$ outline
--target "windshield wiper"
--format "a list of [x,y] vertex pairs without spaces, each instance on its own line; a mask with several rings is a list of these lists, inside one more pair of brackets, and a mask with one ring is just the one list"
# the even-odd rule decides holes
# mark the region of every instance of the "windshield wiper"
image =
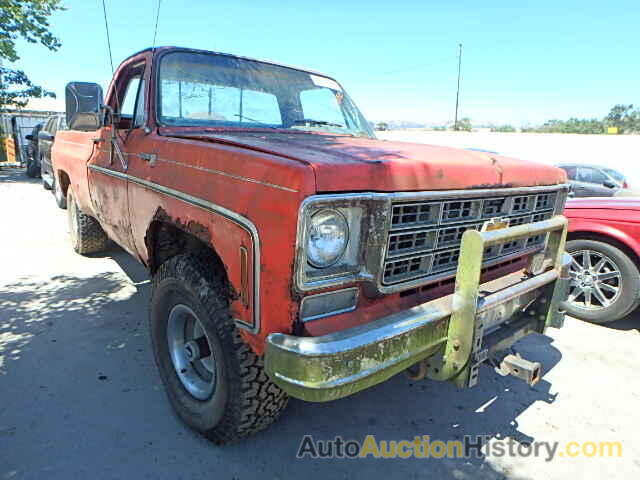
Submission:
[[270,124],[268,124],[259,120],[254,119],[245,115],[234,114],[234,116],[239,117],[241,123],[243,119],[249,120],[251,122],[256,123],[267,128],[274,129],[278,129],[281,127],[277,127]]
[[294,120],[293,123],[295,125],[319,126],[332,126],[337,127],[344,128],[344,125],[343,125],[322,120],[308,119],[302,119],[298,120]]

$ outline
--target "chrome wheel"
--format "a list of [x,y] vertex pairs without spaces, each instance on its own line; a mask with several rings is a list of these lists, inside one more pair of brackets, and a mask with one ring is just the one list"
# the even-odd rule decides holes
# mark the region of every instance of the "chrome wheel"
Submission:
[[199,400],[206,400],[214,393],[216,381],[216,366],[210,343],[201,322],[191,308],[183,304],[178,304],[173,307],[168,316],[167,333],[167,338],[170,356],[177,375],[185,389],[194,397]]
[[619,268],[613,260],[598,251],[590,250],[579,250],[571,253],[573,260],[571,267],[571,272],[570,292],[568,300],[577,307],[590,310],[597,310],[609,307],[619,298],[622,292],[622,277]]

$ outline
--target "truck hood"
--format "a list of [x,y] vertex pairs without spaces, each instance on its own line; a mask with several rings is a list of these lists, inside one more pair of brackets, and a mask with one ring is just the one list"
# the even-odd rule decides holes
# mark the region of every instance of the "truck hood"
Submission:
[[397,142],[322,133],[228,132],[161,132],[166,135],[177,136],[235,145],[296,160],[309,165],[315,173],[317,192],[378,191],[382,192],[436,190],[552,185],[566,182],[566,174],[559,168],[502,156],[491,152],[471,151],[424,144]]

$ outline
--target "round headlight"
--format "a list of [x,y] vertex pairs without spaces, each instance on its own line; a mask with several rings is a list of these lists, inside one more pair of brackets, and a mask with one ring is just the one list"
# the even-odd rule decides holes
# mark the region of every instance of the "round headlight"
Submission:
[[309,263],[313,266],[319,268],[326,268],[336,263],[343,254],[348,244],[349,232],[347,221],[341,213],[337,211],[326,209],[316,213],[311,217],[307,242],[307,258]]

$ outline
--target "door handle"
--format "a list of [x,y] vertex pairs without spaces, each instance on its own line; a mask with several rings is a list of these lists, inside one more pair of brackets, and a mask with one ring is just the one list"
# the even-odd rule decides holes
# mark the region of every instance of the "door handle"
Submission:
[[150,166],[155,166],[157,158],[157,155],[152,153],[140,153],[139,152],[138,157],[145,161],[149,161]]

